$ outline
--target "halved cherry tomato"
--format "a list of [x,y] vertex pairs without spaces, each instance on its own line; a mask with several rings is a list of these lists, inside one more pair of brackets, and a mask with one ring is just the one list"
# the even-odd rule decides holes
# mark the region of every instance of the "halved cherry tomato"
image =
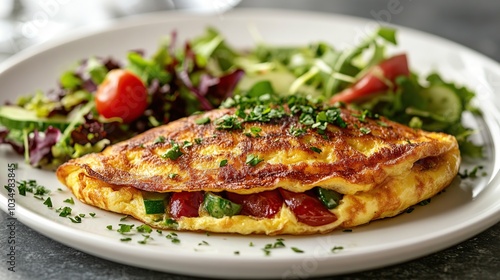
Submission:
[[148,104],[147,89],[141,80],[134,74],[128,70],[120,69],[110,70],[103,82],[99,85],[95,96],[96,108],[99,114],[107,118],[112,118],[117,117],[122,119],[124,123],[128,123],[136,119],[143,114]]
[[312,226],[320,226],[335,222],[337,219],[337,217],[327,209],[317,197],[311,196],[305,193],[296,193],[282,189],[279,190],[284,200],[286,205],[290,208],[299,222]]
[[272,190],[253,194],[244,195],[228,192],[226,194],[227,198],[233,202],[242,205],[242,209],[240,214],[252,216],[262,218],[270,218],[276,215],[280,210],[283,204],[283,200],[278,190]]
[[400,54],[387,59],[375,66],[364,76],[350,87],[335,95],[330,100],[330,104],[333,104],[337,102],[342,102],[349,103],[363,98],[371,94],[381,92],[387,90],[389,87],[384,80],[392,82],[394,85],[395,79],[399,76],[410,76],[410,71],[408,67],[408,63],[406,54]]
[[172,218],[177,219],[183,217],[198,217],[199,213],[198,211],[203,201],[204,197],[204,192],[176,192],[171,195],[169,203],[169,208],[170,214]]

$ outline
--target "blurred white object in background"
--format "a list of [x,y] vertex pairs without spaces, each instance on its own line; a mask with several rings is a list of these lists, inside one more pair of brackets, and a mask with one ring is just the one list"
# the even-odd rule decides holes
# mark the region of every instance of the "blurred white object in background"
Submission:
[[241,0],[172,0],[176,9],[186,11],[198,13],[215,14],[221,14],[231,9],[237,5]]
[[69,33],[72,29],[82,26],[97,26],[113,17],[99,1],[67,0],[20,0],[21,7],[16,18],[17,24],[16,31],[17,35],[15,39],[19,49],[22,49],[30,45],[40,43],[59,35],[63,35]]
[[181,10],[187,12],[220,15],[237,5],[241,0],[157,0],[151,1],[135,0],[16,0],[0,0],[0,55],[7,56],[33,45],[41,43],[55,37],[71,33],[78,27],[92,27],[97,28],[104,25],[111,19],[143,13],[167,10]]
[[101,0],[98,2],[103,3],[104,6],[116,16],[124,16],[136,14],[166,10],[173,9],[174,7],[172,0],[157,0],[153,1],[135,0]]
[[0,19],[10,16],[13,10],[14,6],[14,0],[0,0]]
[[9,19],[12,15],[14,8],[14,0],[0,0],[0,61],[1,61],[11,55],[14,51],[14,46],[12,41],[13,31],[14,28],[12,23]]

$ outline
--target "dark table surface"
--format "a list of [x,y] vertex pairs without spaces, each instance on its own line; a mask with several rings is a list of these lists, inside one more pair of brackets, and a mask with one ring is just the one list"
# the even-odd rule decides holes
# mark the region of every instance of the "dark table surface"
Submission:
[[[483,0],[479,1],[424,1],[401,0],[385,1],[340,1],[318,0],[301,1],[281,0],[243,0],[238,7],[261,7],[295,9],[352,15],[372,19],[379,11],[387,9],[388,2],[396,2],[404,8],[400,13],[391,15],[388,22],[425,31],[452,40],[478,51],[500,62],[500,2]],[[18,225],[16,239],[22,241],[17,252],[17,271],[13,273],[7,271],[5,263],[7,249],[7,214],[0,212],[0,244],[1,252],[0,279],[179,279],[198,279],[196,278],[158,272],[120,264],[95,257],[68,247],[46,237],[21,224]],[[412,279],[500,279],[500,222],[472,238],[445,250],[411,261],[379,269],[332,277],[326,277],[320,279],[391,279],[395,278]]]

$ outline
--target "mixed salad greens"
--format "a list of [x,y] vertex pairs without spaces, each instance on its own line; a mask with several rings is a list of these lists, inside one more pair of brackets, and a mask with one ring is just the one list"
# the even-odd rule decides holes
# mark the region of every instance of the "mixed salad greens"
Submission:
[[74,69],[61,74],[58,87],[47,92],[37,92],[0,107],[0,143],[9,144],[17,152],[24,155],[27,162],[34,166],[52,169],[72,158],[103,150],[106,146],[168,122],[197,112],[230,105],[232,101],[244,98],[262,98],[271,96],[283,98],[302,96],[315,103],[351,106],[366,113],[382,115],[411,127],[434,131],[441,131],[457,136],[463,156],[482,157],[482,149],[468,140],[474,130],[463,126],[461,120],[464,112],[480,114],[470,103],[475,94],[464,87],[445,81],[436,72],[424,77],[411,72],[405,54],[388,57],[386,48],[397,43],[395,29],[382,27],[355,48],[340,50],[324,42],[317,42],[302,46],[285,47],[260,44],[249,50],[238,50],[231,47],[217,30],[208,28],[204,34],[178,47],[175,31],[163,42],[152,56],[146,56],[142,50],[130,50],[125,64],[112,58],[90,57],[79,61]]

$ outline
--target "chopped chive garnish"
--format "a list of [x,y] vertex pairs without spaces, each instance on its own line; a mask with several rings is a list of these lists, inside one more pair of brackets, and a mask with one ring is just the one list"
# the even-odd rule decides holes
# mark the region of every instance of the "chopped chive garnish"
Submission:
[[179,158],[183,153],[180,149],[179,145],[177,143],[173,142],[171,142],[171,148],[166,151],[165,154],[162,155],[163,158],[167,158],[173,160],[175,160]]
[[34,192],[34,195],[42,195],[40,196],[46,195],[50,193],[50,190],[49,190],[42,186],[38,185],[37,184]]
[[197,145],[198,143],[198,145],[202,143],[202,138],[195,138],[194,140]]
[[202,246],[203,245],[207,246],[210,244],[206,241],[203,241],[199,243],[198,246]]
[[272,248],[278,248],[285,247],[284,240],[285,239],[280,238],[279,239],[278,238],[274,244],[273,244]]
[[371,131],[370,129],[365,127],[361,127],[359,130],[364,134],[368,134],[372,132]]
[[304,251],[300,249],[299,249],[296,247],[291,247],[292,250],[297,253],[304,253]]
[[258,127],[251,127],[250,130],[251,134],[250,136],[258,137],[260,136],[259,134],[262,130],[262,128]]
[[[477,173],[479,170],[484,168],[484,167],[480,165],[475,167],[470,171],[470,173],[468,169],[465,169],[463,173],[459,172],[458,174],[461,179],[464,179],[469,178],[474,179],[478,177]],[[482,174],[484,177],[485,172],[483,172]]]
[[153,144],[162,143],[164,143],[166,139],[164,136],[161,135],[159,136],[154,140]]
[[120,221],[122,221],[126,220],[129,216],[127,215],[125,216],[121,218],[120,217]]
[[424,206],[429,204],[431,202],[431,198],[424,200],[420,202],[419,203],[420,206]]
[[293,136],[298,137],[304,135],[306,133],[306,129],[300,128],[296,128],[295,126],[291,126],[289,130],[289,133]]
[[188,148],[192,146],[193,146],[192,142],[186,140],[186,141],[183,142],[183,148]]
[[195,123],[199,125],[202,125],[210,123],[210,121],[211,121],[209,117],[201,117],[203,118],[199,118],[195,120]]
[[109,230],[112,230],[112,225],[108,225],[105,227]]
[[119,224],[120,228],[116,231],[122,234],[130,232],[131,230],[134,226],[133,224],[128,225],[126,224]]
[[264,160],[259,158],[258,157],[258,156],[250,154],[248,155],[247,155],[245,163],[252,166],[255,166]]
[[217,129],[222,130],[238,130],[242,128],[241,124],[243,123],[237,119],[239,118],[235,115],[224,115],[224,116],[216,120],[216,125]]
[[144,239],[140,241],[137,242],[140,244],[146,244],[146,243],[148,239],[153,239],[148,235],[143,235]]
[[172,238],[171,241],[171,242],[175,244],[179,244],[181,242],[180,239],[176,238]]
[[48,197],[44,202],[43,204],[47,206],[48,208],[52,208],[53,207],[52,202],[50,197]]
[[96,215],[96,213],[92,212],[88,214],[92,217],[95,217]]
[[227,165],[228,161],[227,159],[223,159],[225,160],[221,160],[219,164],[219,167],[223,167]]
[[135,229],[139,232],[151,233],[152,232],[152,228],[148,225],[144,224],[139,226]]
[[72,197],[66,199],[62,202],[65,202],[71,204],[75,204],[75,202]]
[[25,196],[26,196],[26,192],[27,188],[25,180],[24,182],[22,181],[23,182],[18,182],[19,186],[18,184],[18,191],[20,195]]
[[63,217],[67,217],[67,216],[71,215],[72,209],[69,207],[65,207],[61,209],[60,208],[60,212],[59,216]]
[[133,240],[129,237],[125,238],[121,238],[120,241],[125,242]]
[[336,246],[332,248],[331,251],[332,252],[334,253],[340,251],[344,249],[342,246]]
[[172,179],[176,177],[178,175],[175,173],[171,173],[167,176]]
[[177,244],[181,242],[179,238],[178,237],[177,233],[173,232],[171,233],[166,235],[166,238],[171,240],[172,243]]
[[313,152],[318,153],[318,154],[322,152],[322,150],[316,147],[313,146],[309,148],[313,151]]
[[388,124],[382,121],[377,121],[377,124],[383,127],[388,127]]
[[172,228],[176,228],[178,225],[177,221],[176,221],[173,219],[170,218],[165,221],[165,225]]
[[77,223],[81,223],[82,220],[80,216],[75,216],[74,218],[70,217],[67,217],[72,221],[70,222]]

